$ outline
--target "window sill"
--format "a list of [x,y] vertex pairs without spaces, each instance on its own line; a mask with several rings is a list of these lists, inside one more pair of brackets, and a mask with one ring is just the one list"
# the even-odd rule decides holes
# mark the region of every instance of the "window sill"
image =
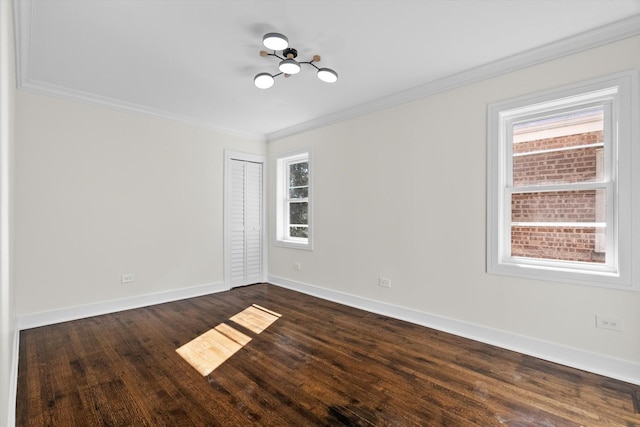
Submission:
[[313,248],[311,242],[302,242],[283,240],[275,240],[274,242],[274,246],[290,248],[294,249],[309,250],[309,251],[313,250]]
[[639,291],[640,288],[627,277],[623,277],[617,273],[603,270],[599,271],[589,271],[576,269],[547,266],[541,266],[524,263],[510,262],[505,262],[488,266],[487,273],[535,280],[552,281],[558,283],[566,283],[587,286],[593,286],[605,288],[632,291]]

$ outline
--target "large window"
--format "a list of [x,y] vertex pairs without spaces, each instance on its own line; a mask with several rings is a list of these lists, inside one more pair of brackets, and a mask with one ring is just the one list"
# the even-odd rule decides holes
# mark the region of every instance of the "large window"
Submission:
[[277,158],[277,189],[276,194],[277,200],[276,217],[276,244],[307,249],[311,249],[311,226],[310,195],[311,176],[310,171],[310,156],[308,152]]
[[638,172],[640,168],[636,124],[632,119],[636,102],[637,73],[626,73],[535,96],[493,104],[489,106],[488,163],[487,270],[494,273],[637,290],[640,263],[638,237],[638,206]]

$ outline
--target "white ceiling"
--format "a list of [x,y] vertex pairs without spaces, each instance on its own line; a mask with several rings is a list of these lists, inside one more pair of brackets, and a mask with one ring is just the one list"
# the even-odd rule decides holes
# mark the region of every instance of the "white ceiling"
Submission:
[[[640,0],[208,0],[14,0],[17,18],[19,74],[21,88],[87,100],[258,137],[273,136],[346,116],[397,100],[407,99],[435,82],[454,82],[454,77],[489,64],[563,40],[587,32],[606,39],[611,31],[593,30],[626,19],[625,35],[639,33]],[[332,85],[319,81],[310,65],[288,80],[277,76],[275,86],[265,91],[253,86],[253,76],[260,72],[277,72],[277,59],[260,57],[262,35],[272,31],[284,33],[299,53],[298,60],[306,60],[316,53],[323,57],[319,65],[337,70],[340,80]],[[507,68],[509,60],[499,62]]]

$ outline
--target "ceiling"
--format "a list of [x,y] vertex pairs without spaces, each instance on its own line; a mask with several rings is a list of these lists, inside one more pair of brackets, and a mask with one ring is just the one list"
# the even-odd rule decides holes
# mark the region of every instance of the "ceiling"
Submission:
[[[472,70],[484,70],[484,76],[509,68],[509,59],[537,51],[559,41],[583,40],[585,31],[605,40],[611,35],[601,26],[620,27],[625,35],[640,33],[640,0],[245,0],[15,0],[20,87],[24,89],[75,98],[261,138],[270,138],[346,117],[427,93],[438,82],[450,86],[471,76]],[[338,82],[330,85],[317,79],[313,68],[304,65],[301,73],[286,79],[280,75],[271,89],[263,90],[254,87],[253,78],[259,72],[277,73],[277,59],[260,55],[262,36],[269,31],[286,34],[302,61],[321,54],[320,66],[332,68],[340,74]]]

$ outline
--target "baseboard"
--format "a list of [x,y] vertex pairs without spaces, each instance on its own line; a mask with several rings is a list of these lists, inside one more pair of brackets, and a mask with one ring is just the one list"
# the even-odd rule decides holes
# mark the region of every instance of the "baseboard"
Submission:
[[9,381],[8,412],[7,426],[15,426],[15,422],[17,395],[17,380],[18,372],[19,350],[19,331],[16,327],[14,334],[12,352],[12,359],[11,363]]
[[17,316],[16,321],[16,326],[18,330],[22,330],[42,326],[100,315],[138,308],[200,296],[230,290],[229,286],[223,283],[213,283],[193,287],[151,294],[136,296],[128,298],[107,301],[85,305]]
[[605,376],[630,383],[640,385],[640,365],[631,362],[549,342],[439,316],[345,293],[269,275],[268,282],[278,286],[321,298],[356,308],[402,320],[441,331],[535,357],[556,363]]

